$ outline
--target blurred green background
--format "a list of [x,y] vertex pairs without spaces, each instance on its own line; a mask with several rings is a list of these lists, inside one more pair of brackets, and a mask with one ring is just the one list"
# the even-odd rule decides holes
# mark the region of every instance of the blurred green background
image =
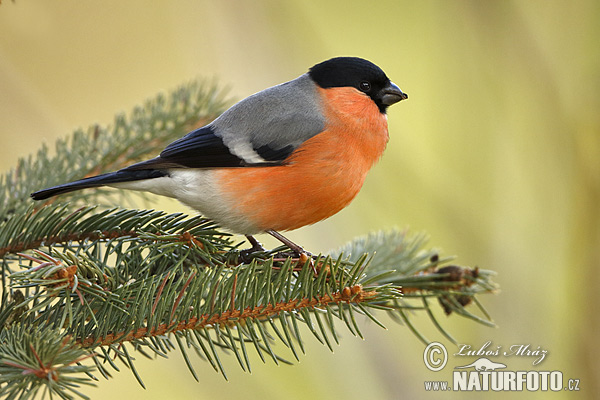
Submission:
[[[261,1],[85,2],[72,0],[57,2],[4,0],[0,8],[0,164],[4,171],[41,146],[94,123],[109,124],[115,113],[129,110],[149,97],[196,77],[216,77],[237,99],[298,76],[315,63],[339,55],[361,56],[377,63],[411,98],[389,109],[390,144],[381,162],[372,170],[362,191],[352,205],[327,221],[290,233],[289,237],[314,252],[326,251],[369,231],[397,226],[430,233],[430,244],[441,247],[446,255],[457,254],[457,263],[499,271],[500,294],[479,297],[499,326],[491,329],[459,317],[438,316],[459,341],[477,347],[490,340],[493,347],[524,344],[549,350],[546,360],[535,368],[527,358],[498,358],[513,370],[561,370],[566,378],[580,378],[580,393],[552,393],[553,398],[600,398],[599,294],[600,226],[600,3],[596,0],[562,1]],[[426,398],[464,398],[466,393],[425,393],[423,380],[450,380],[452,368],[474,360],[451,357],[445,371],[433,373],[423,366],[423,345],[405,328],[383,317],[388,331],[363,321],[365,341],[352,337],[342,325],[342,343],[333,354],[306,334],[307,353],[296,366],[277,366],[254,359],[252,375],[241,372],[233,357],[224,357],[229,383],[198,358],[194,363],[201,380],[196,384],[177,352],[168,359],[136,364],[148,388],[145,392],[127,371],[87,392],[93,398],[198,398],[298,399],[367,397],[373,399]],[[415,322],[429,338],[445,343],[451,354],[457,350],[422,317]],[[546,392],[486,394],[492,397],[546,398]],[[178,203],[162,200],[156,206],[171,212],[184,210]]]

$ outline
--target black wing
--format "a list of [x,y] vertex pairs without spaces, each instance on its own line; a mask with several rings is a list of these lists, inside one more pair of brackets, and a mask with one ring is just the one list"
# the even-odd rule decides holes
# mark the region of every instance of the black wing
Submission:
[[245,166],[244,161],[231,153],[229,149],[224,143],[221,137],[217,136],[210,126],[205,126],[189,133],[183,137],[169,144],[160,154],[159,159],[173,167],[202,168],[235,167]]
[[198,129],[171,143],[160,153],[159,157],[129,166],[124,170],[136,170],[178,168],[220,168],[264,165],[264,166],[281,164],[294,150],[294,146],[288,146],[278,149],[273,149],[268,144],[253,149],[265,162],[251,163],[233,154],[228,147],[224,144],[223,139],[214,133],[213,128],[209,125]]

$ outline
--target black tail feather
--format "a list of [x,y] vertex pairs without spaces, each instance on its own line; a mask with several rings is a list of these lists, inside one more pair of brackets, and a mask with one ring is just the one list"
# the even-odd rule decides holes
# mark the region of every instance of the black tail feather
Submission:
[[32,193],[31,196],[34,200],[43,200],[58,195],[82,189],[89,188],[98,187],[115,183],[119,183],[133,181],[162,177],[168,175],[167,171],[159,170],[122,170],[87,178],[45,189]]

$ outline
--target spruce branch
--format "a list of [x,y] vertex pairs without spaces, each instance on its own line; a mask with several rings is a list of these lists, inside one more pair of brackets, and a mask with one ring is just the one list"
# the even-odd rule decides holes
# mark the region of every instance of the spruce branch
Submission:
[[[379,232],[357,239],[338,250],[314,258],[285,256],[285,247],[253,253],[250,261],[239,252],[242,244],[203,217],[113,206],[130,201],[115,189],[78,191],[43,204],[32,204],[28,196],[30,191],[83,176],[114,170],[159,151],[168,142],[219,114],[226,103],[216,86],[194,82],[166,96],[159,96],[137,109],[128,117],[118,116],[110,128],[94,126],[57,143],[53,157],[45,147],[0,178],[0,257],[2,261],[2,302],[0,306],[0,394],[10,398],[30,398],[41,392],[66,398],[86,397],[79,388],[98,380],[95,371],[107,379],[125,364],[144,385],[134,366],[137,355],[153,358],[179,349],[194,379],[199,380],[190,351],[206,361],[214,370],[227,377],[221,359],[225,354],[234,357],[244,371],[251,371],[250,354],[255,352],[263,362],[287,363],[290,355],[297,360],[304,351],[304,336],[311,336],[330,349],[339,342],[338,329],[345,326],[352,334],[362,337],[361,326],[365,318],[383,327],[377,316],[382,310],[408,326],[422,341],[428,341],[412,325],[413,314],[425,313],[445,336],[453,340],[437,319],[432,300],[437,300],[446,314],[458,314],[490,326],[490,318],[476,298],[477,294],[496,291],[492,271],[448,265],[450,258],[440,258],[436,249],[425,249],[426,235],[410,235],[404,231]],[[481,311],[469,311],[473,302]]]

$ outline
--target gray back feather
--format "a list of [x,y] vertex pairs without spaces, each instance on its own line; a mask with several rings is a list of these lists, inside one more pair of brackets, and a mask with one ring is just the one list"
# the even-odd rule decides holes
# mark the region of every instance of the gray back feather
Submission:
[[255,149],[267,147],[271,150],[276,151],[285,148],[295,149],[308,139],[323,131],[325,124],[320,98],[315,84],[306,73],[294,80],[269,88],[250,96],[234,105],[210,124],[218,136],[222,137],[224,143],[237,156],[250,163],[259,163],[263,160]]

